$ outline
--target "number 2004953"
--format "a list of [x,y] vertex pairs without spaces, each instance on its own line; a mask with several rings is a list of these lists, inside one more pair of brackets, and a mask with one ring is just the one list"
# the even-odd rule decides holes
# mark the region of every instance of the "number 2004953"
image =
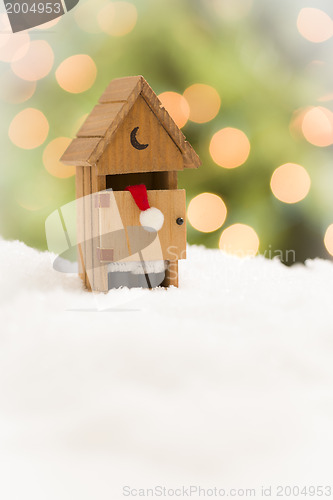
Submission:
[[32,14],[34,13],[39,14],[43,14],[45,13],[50,14],[54,13],[55,14],[62,14],[62,7],[60,2],[55,3],[51,2],[41,3],[43,2],[37,2],[30,5],[26,2],[20,3],[17,2],[13,3],[9,2],[5,3],[5,7],[8,14]]
[[276,496],[283,497],[307,496],[312,497],[321,497],[319,496],[327,497],[332,495],[332,486],[298,486],[276,486]]

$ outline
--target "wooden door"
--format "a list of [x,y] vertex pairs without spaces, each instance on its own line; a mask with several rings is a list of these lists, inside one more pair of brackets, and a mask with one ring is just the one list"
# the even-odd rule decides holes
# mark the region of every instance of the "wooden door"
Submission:
[[[147,190],[149,205],[160,209],[164,215],[164,225],[158,232],[147,232],[140,224],[140,212],[131,195],[128,191],[106,191],[97,194],[98,200],[96,206],[99,211],[100,244],[97,257],[102,262],[120,262],[144,260],[163,260],[174,261],[186,258],[185,190]],[[181,225],[176,221],[181,218],[185,222]]]

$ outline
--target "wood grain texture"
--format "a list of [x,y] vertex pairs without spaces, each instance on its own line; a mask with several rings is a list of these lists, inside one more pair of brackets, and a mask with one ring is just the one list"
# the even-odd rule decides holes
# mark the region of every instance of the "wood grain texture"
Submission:
[[84,286],[86,286],[86,271],[85,266],[84,243],[85,238],[84,229],[85,224],[84,217],[84,202],[83,198],[84,194],[84,167],[76,167],[76,177],[75,181],[76,187],[76,195],[77,203],[76,201],[77,215],[77,241],[78,253],[77,257],[78,261],[78,272],[79,276],[83,282]]
[[124,106],[124,103],[120,103],[116,103],[102,104],[95,106],[93,110],[87,118],[78,132],[76,137],[104,137],[107,133],[110,126],[115,120],[118,114],[120,113]]
[[103,249],[113,249],[113,257],[114,261],[119,261],[129,256],[127,237],[120,211],[120,207],[113,191],[108,191],[107,195],[109,198],[109,208],[105,207],[100,207],[99,212],[100,247]]
[[178,261],[168,261],[167,266],[165,273],[165,278],[163,281],[162,286],[166,287],[173,286],[178,287],[179,285],[178,263]]
[[144,79],[142,86],[142,90],[141,94],[162,125],[168,132],[168,133],[180,150],[184,158],[184,168],[197,168],[201,165],[201,161],[190,144],[186,140],[184,135],[171,117],[147,82]]
[[[95,165],[101,158],[124,121],[126,122],[130,113],[137,100],[143,99],[162,127],[179,149],[183,158],[181,166],[175,165],[171,170],[179,170],[185,168],[197,168],[200,164],[199,158],[169,114],[163,107],[159,99],[142,76],[118,79],[112,81],[100,99],[100,105],[95,107],[78,133],[78,138],[72,142],[62,157],[62,162],[68,165],[89,166]],[[128,147],[128,143],[124,142],[125,146]]]
[[91,187],[93,195],[91,200],[92,214],[92,257],[94,270],[93,277],[93,291],[108,292],[108,284],[107,265],[101,263],[98,254],[98,248],[101,247],[100,228],[99,209],[95,204],[93,198],[97,193],[106,190],[106,177],[97,175],[97,170],[95,166],[91,169]]
[[[102,156],[97,163],[99,175],[115,174],[135,172],[165,171],[170,170],[175,171],[183,169],[183,159],[180,151],[169,135],[159,122],[156,117],[142,97],[138,97],[130,112],[122,123]],[[131,132],[135,127],[139,127],[137,138],[139,142],[149,144],[147,148],[142,150],[135,149],[131,143]]]
[[83,168],[84,192],[84,235],[85,233],[84,246],[83,244],[84,249],[83,253],[85,257],[86,275],[86,287],[91,291],[93,284],[93,266],[92,243],[92,205],[91,194],[92,190],[91,179],[91,168]]
[[103,94],[99,100],[100,103],[105,103],[121,101],[128,101],[132,96],[136,97],[140,94],[142,87],[143,76],[134,76],[132,77],[128,77],[120,78],[112,80]]
[[[121,124],[129,113],[135,101],[131,102],[121,103],[116,103],[101,105],[93,110],[93,116],[90,121],[90,115],[79,132],[81,134],[89,134],[101,133],[102,128],[104,130],[103,135],[95,147],[94,148],[92,143],[91,152],[88,161],[89,165],[94,165],[104,153],[109,143]],[[112,112],[111,116],[104,114],[103,107],[112,108]],[[108,120],[106,120],[106,116],[108,116]],[[93,130],[95,126],[97,130]]]
[[177,189],[178,187],[178,175],[177,171],[165,171],[167,172],[163,172],[157,173],[153,182],[153,188],[151,189]]
[[[113,261],[121,261],[128,258],[130,253],[127,234],[122,221],[117,203],[113,191],[110,191],[106,194],[109,198],[109,208],[101,206],[99,210],[100,243],[102,250],[112,250]],[[109,276],[106,268],[106,276],[110,281],[110,285],[112,288],[113,280],[112,274]]]
[[[164,224],[160,231],[158,231],[158,238],[160,247],[154,243],[148,248],[146,242],[147,235],[145,230],[138,236],[139,240],[135,242],[136,247],[143,248],[144,258],[147,260],[168,260],[173,261],[186,258],[186,224],[179,226],[176,222],[177,218],[181,217],[185,220],[186,215],[185,198],[185,190],[153,190],[147,192],[150,206],[158,208],[164,213]],[[114,195],[124,227],[141,227],[139,218],[141,214],[129,192],[117,191]],[[133,249],[130,248],[130,258],[126,260],[138,260],[138,256],[133,254]],[[141,237],[142,243],[140,242]]]
[[91,156],[99,144],[102,138],[75,138],[68,147],[61,158],[62,162],[67,165],[78,166],[91,166],[90,159]]
[[[177,172],[185,168],[197,168],[200,164],[200,160],[156,95],[142,76],[113,79],[101,97],[98,105],[94,108],[65,152],[61,158],[64,164],[77,166],[77,177],[76,181],[77,199],[84,199],[79,210],[78,221],[83,219],[82,224],[78,225],[78,237],[84,242],[79,249],[79,273],[88,288],[92,286],[93,290],[106,292],[108,288],[108,278],[107,267],[98,257],[98,248],[114,246],[116,253],[119,246],[118,257],[126,255],[125,259],[138,260],[138,254],[133,255],[133,247],[143,246],[142,254],[145,260],[163,259],[169,261],[165,282],[168,286],[173,285],[178,286],[178,259],[186,257],[186,225],[176,225],[176,220],[179,216],[185,219],[185,191],[177,191]],[[146,184],[148,191],[148,198],[151,205],[161,209],[165,216],[165,222],[156,239],[147,246],[147,237],[139,222],[139,212],[129,192],[122,191],[128,185],[142,183]],[[101,236],[106,226],[110,224],[108,208],[95,206],[93,202],[93,194],[104,190],[111,186],[114,190],[114,197],[120,210],[122,230],[116,235]],[[137,128],[136,143],[131,132]],[[139,149],[139,143],[149,145],[144,149]]]
[[[139,218],[140,213],[129,191],[102,191],[105,184],[105,177],[96,175],[96,169],[91,170],[81,167],[83,172],[84,212],[84,229],[85,239],[83,247],[87,271],[86,284],[87,288],[94,291],[108,292],[108,277],[107,264],[101,260],[101,250],[113,250],[112,258],[114,262],[140,261],[139,250],[144,260],[170,260],[163,286],[178,285],[178,274],[177,259],[186,258],[186,225],[179,226],[176,221],[179,216],[185,219],[185,190],[147,190],[150,205],[160,209],[164,215],[164,225],[158,233],[150,233],[141,226]],[[94,193],[102,192],[103,197],[109,196],[109,202],[105,204],[105,199],[100,205],[95,203]]]
[[108,145],[119,128],[122,123],[125,119],[136,101],[132,100],[125,103],[121,103],[121,107],[115,117],[113,121],[110,121],[109,126],[104,136],[100,141],[97,147],[93,150],[91,155],[89,159],[90,164],[96,164],[99,159],[104,155]]

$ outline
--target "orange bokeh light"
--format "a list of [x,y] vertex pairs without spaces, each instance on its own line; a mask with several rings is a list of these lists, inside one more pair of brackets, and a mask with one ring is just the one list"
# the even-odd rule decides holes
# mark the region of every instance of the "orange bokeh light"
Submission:
[[180,94],[173,92],[168,91],[163,93],[158,96],[161,102],[164,107],[168,112],[179,128],[182,128],[187,122],[189,117],[190,111],[189,105],[184,97]]
[[46,147],[43,153],[43,161],[45,168],[52,176],[60,178],[67,178],[75,175],[75,166],[67,166],[61,163],[60,159],[62,155],[70,144],[72,140],[70,138],[62,137],[58,137],[50,142]]
[[54,54],[52,49],[46,41],[42,40],[38,40],[29,42],[27,51],[25,47],[23,47],[19,50],[25,54],[20,59],[11,63],[11,68],[16,75],[24,80],[31,81],[36,81],[45,77],[51,71],[54,61]]
[[324,243],[327,250],[329,254],[333,256],[333,224],[331,224],[327,229],[325,233],[324,239]]
[[4,37],[3,41],[6,41],[0,47],[0,61],[11,63],[10,62],[16,61],[23,57],[28,50],[30,41],[30,36],[26,33],[21,33],[9,34],[5,33],[5,35],[1,34],[0,38]]
[[1,75],[0,80],[0,96],[3,101],[11,103],[21,103],[26,101],[32,97],[36,89],[36,82],[29,82],[17,77],[10,69]]
[[66,91],[75,94],[84,92],[92,87],[96,79],[97,73],[97,69],[93,60],[89,55],[83,54],[78,54],[65,59],[59,66],[56,71],[56,78],[59,85],[62,88]]
[[4,13],[5,14],[0,14],[0,61],[7,62],[11,62],[18,59],[24,55],[24,52],[21,50],[24,46],[27,51],[29,45],[30,37],[28,32],[12,33],[11,26],[9,20],[8,15]]
[[322,10],[315,8],[302,8],[298,16],[297,23],[297,27],[300,34],[306,39],[311,42],[315,43],[319,43],[323,42],[327,40],[333,36],[333,22],[329,15]]
[[101,33],[101,28],[98,22],[98,16],[96,14],[101,8],[105,6],[105,0],[88,0],[83,3],[81,1],[72,13],[78,26],[84,31],[88,33]]
[[194,84],[187,88],[183,94],[190,107],[189,119],[194,122],[199,123],[205,123],[215,118],[219,111],[221,103],[220,97],[217,91],[211,86],[203,84]]
[[252,256],[256,255],[259,249],[259,245],[260,243],[258,235],[252,227],[244,224],[237,223],[230,226],[223,231],[220,238],[219,243],[219,248],[230,254],[236,255],[240,257],[245,257]]
[[46,140],[49,130],[49,124],[44,114],[39,110],[32,108],[27,108],[17,114],[12,121],[9,127],[9,137],[15,145],[23,149],[33,149],[41,145]]
[[226,168],[234,168],[243,164],[248,158],[250,151],[250,143],[245,133],[238,129],[227,127],[215,133],[211,140],[209,150],[213,161],[220,166]]
[[125,1],[121,2],[108,2],[100,11],[98,14],[97,19],[102,31],[112,36],[124,36],[132,31],[136,24],[138,15],[136,7],[131,3]]
[[211,193],[202,193],[192,199],[188,207],[187,216],[190,223],[196,230],[207,233],[214,231],[220,228],[225,221],[227,214],[227,209],[225,204],[219,196]]
[[333,113],[326,108],[322,107],[311,107],[305,114],[303,118],[302,126],[302,130],[303,134],[307,141],[314,145],[321,147],[325,147],[333,144]]
[[310,189],[311,183],[310,177],[305,168],[300,165],[291,163],[287,163],[277,168],[273,173],[270,184],[272,192],[277,199],[285,203],[290,203],[288,204],[296,203],[304,199],[307,195]]

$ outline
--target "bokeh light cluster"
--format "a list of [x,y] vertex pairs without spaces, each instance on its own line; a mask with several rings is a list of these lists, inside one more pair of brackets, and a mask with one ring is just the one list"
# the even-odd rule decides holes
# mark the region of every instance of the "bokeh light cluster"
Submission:
[[101,33],[105,33],[112,36],[119,37],[127,35],[133,30],[136,25],[138,17],[137,7],[132,3],[125,1],[114,1],[114,2],[102,0],[89,0],[85,2],[81,2],[74,12],[74,18],[80,28],[87,33],[94,34]]
[[221,105],[221,99],[216,89],[209,85],[200,83],[189,86],[184,92],[183,95],[173,91],[163,92],[158,96],[162,104],[172,117],[175,122],[180,128],[184,127],[189,120],[195,123],[206,123],[214,119],[218,113]]
[[100,10],[97,17],[101,30],[107,34],[113,36],[124,36],[131,32],[135,26],[137,21],[137,10],[134,4],[123,1],[121,2],[110,2]]
[[[319,179],[324,168],[328,179],[333,181],[328,167],[333,141],[333,83],[330,79],[330,65],[325,50],[333,40],[332,11],[311,1],[307,6],[292,6],[285,0],[269,8],[264,0],[201,0],[195,9],[191,2],[179,1],[174,2],[146,0],[141,1],[81,0],[71,13],[32,30],[12,35],[7,15],[0,14],[0,98],[7,110],[8,151],[20,160],[26,174],[20,175],[18,166],[8,182],[14,199],[21,209],[36,212],[55,208],[51,203],[61,203],[73,197],[75,168],[60,164],[60,157],[112,78],[142,73],[156,91],[163,105],[200,155],[204,165],[196,172],[186,172],[180,179],[188,193],[189,240],[239,255],[253,255],[269,246],[299,245],[300,260],[319,254],[333,255],[333,218],[326,215],[333,206],[328,197],[322,200],[320,189],[326,193],[328,182]],[[312,227],[317,227],[316,246],[311,255],[301,250],[313,236]],[[42,248],[41,236],[30,237],[28,231],[20,237]],[[279,12],[291,21],[285,28],[278,22]],[[12,227],[22,214],[13,211]],[[16,236],[8,230],[9,237]]]
[[190,109],[188,103],[184,97],[178,93],[169,91],[162,93],[158,96],[163,106],[169,113],[172,118],[178,127],[180,128],[184,127],[187,122],[189,118],[190,113]]

